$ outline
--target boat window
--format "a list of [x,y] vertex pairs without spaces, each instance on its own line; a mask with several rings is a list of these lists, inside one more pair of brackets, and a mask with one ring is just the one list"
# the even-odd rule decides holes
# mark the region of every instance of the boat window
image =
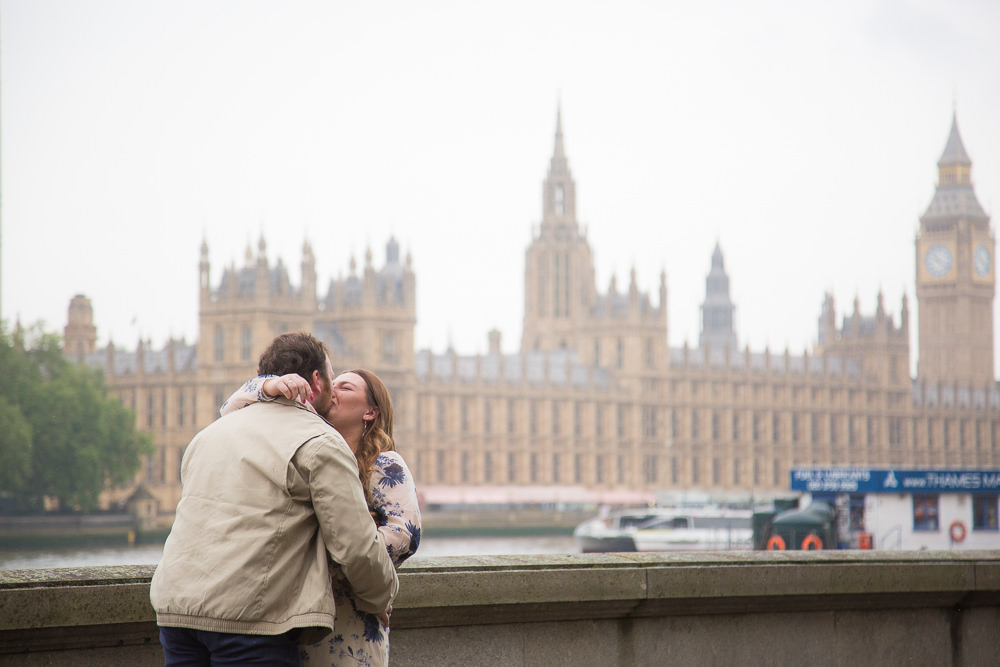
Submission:
[[981,495],[977,494],[973,496],[973,530],[985,530],[998,531],[998,495],[992,494],[987,494]]
[[938,517],[938,495],[914,495],[912,499],[913,507],[913,531],[937,531],[939,528]]
[[650,521],[639,527],[643,529],[684,529],[689,528],[689,517],[668,517],[664,518],[658,518]]
[[849,498],[849,527],[852,532],[865,531],[865,496],[858,494],[851,494]]
[[694,517],[694,527],[704,529],[714,529],[718,528],[727,529],[752,529],[752,521],[750,517],[709,517]]
[[622,528],[637,526],[644,523],[653,518],[651,515],[625,515],[620,517],[619,522],[619,527]]

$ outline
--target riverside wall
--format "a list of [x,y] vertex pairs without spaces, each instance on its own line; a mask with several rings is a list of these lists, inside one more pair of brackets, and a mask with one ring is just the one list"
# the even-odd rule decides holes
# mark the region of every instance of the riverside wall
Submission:
[[[413,665],[722,665],[743,664],[880,665],[996,665],[1000,660],[1000,552],[939,552],[821,551],[562,555],[412,558],[400,571],[401,589],[393,615],[391,663],[394,667]],[[151,566],[107,567],[0,571],[0,665],[156,665],[164,662],[148,597]]]

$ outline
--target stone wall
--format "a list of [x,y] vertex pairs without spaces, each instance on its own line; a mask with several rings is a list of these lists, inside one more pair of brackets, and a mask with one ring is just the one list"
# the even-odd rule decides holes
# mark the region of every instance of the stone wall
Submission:
[[[665,665],[669,664],[994,665],[1000,652],[1000,553],[996,552],[768,552],[692,554],[595,554],[430,558],[414,558],[401,569],[401,592],[394,609],[392,637],[392,665]],[[147,598],[152,567],[107,567],[101,568],[0,571],[0,665],[113,665],[162,664],[154,617]]]

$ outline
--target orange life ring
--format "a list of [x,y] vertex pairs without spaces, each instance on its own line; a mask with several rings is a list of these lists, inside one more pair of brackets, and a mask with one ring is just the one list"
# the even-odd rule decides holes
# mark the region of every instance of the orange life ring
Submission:
[[967,532],[965,524],[959,520],[955,520],[950,524],[949,531],[952,542],[957,543],[961,543],[965,539]]
[[769,539],[766,546],[766,550],[786,550],[786,545],[784,539],[778,535],[772,535]]
[[818,535],[812,534],[806,537],[802,542],[801,547],[802,550],[822,550],[823,546],[821,538]]

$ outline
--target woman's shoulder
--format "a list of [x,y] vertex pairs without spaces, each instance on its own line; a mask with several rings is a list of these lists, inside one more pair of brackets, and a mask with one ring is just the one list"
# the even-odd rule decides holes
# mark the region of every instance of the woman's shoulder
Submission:
[[384,451],[380,453],[377,458],[377,465],[384,467],[393,464],[406,466],[405,461],[400,453],[397,451],[391,450],[393,451]]

